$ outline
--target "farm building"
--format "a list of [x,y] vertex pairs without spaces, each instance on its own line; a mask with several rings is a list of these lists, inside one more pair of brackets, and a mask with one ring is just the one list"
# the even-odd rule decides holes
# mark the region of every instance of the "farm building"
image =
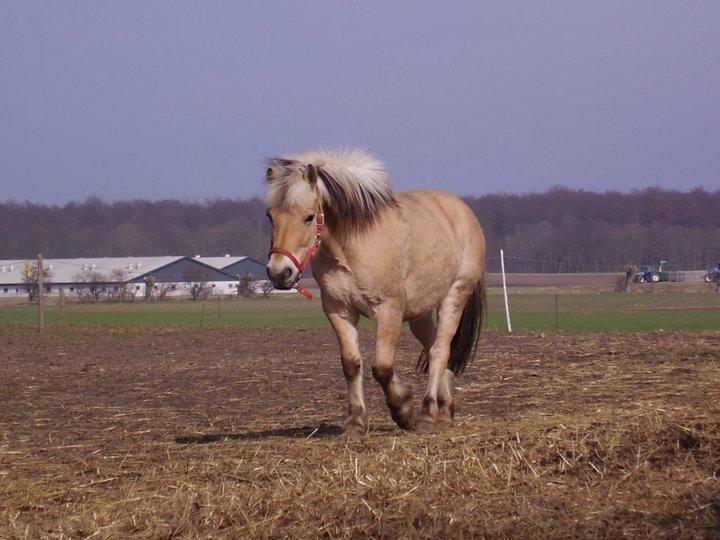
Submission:
[[[87,258],[67,259],[46,259],[43,266],[50,275],[45,291],[47,295],[57,294],[63,288],[67,294],[81,294],[85,291],[92,290],[111,294],[118,291],[140,296],[144,296],[146,292],[146,284],[152,282],[156,291],[161,291],[163,295],[176,296],[188,295],[189,284],[201,282],[207,283],[213,294],[235,294],[237,290],[237,276],[224,271],[199,259],[181,256],[155,257]],[[0,260],[0,298],[27,295],[24,276],[36,266],[35,260]]]

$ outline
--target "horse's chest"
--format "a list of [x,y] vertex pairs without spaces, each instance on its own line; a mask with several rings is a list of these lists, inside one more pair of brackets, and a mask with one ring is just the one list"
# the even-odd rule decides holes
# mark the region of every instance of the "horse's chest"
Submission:
[[339,268],[324,272],[320,275],[315,276],[322,290],[323,295],[331,298],[336,301],[351,307],[363,315],[374,320],[376,312],[376,308],[382,301],[382,295],[371,286],[365,284],[359,279],[348,271]]

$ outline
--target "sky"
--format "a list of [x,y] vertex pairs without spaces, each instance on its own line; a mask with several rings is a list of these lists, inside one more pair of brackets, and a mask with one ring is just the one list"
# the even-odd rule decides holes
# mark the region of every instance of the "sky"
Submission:
[[99,1],[47,2],[3,0],[0,4],[0,199],[60,204],[94,195],[107,200],[241,198],[263,194],[264,158],[318,146],[363,146],[387,164],[395,190],[441,188],[459,195],[540,192],[558,185],[596,191],[642,189],[651,186],[720,190],[720,2],[647,0],[590,2],[372,1]]

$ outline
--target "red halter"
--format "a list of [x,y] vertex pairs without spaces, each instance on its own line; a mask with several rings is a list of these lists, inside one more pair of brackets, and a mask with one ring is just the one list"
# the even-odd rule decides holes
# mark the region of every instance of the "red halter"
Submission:
[[[322,241],[322,235],[324,231],[324,215],[320,209],[315,215],[316,223],[316,233],[312,244],[307,250],[305,257],[301,262],[288,250],[281,248],[272,246],[269,252],[268,257],[275,253],[281,254],[287,257],[291,260],[298,270],[298,282],[302,274],[310,263],[312,258],[320,246]],[[310,291],[296,284],[294,287],[299,293],[311,300],[314,296]]]

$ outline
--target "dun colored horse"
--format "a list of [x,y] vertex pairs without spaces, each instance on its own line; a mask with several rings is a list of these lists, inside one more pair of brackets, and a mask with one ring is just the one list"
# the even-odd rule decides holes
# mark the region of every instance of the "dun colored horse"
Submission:
[[[461,374],[474,352],[485,305],[485,238],[474,213],[457,197],[435,190],[392,193],[383,164],[361,149],[314,150],[270,160],[266,175],[268,216],[272,225],[272,246],[266,273],[277,289],[293,289],[311,258],[313,274],[320,288],[323,309],[336,333],[349,396],[348,415],[343,427],[346,434],[356,439],[367,431],[367,415],[362,382],[363,363],[359,349],[357,325],[360,314],[377,321],[376,352],[372,367],[373,376],[383,388],[391,416],[401,428],[427,432],[453,422],[453,374]],[[408,320],[411,331],[424,347],[417,364],[429,374],[426,392],[417,411],[412,394],[394,371],[394,353],[403,322]],[[437,328],[432,315],[437,310]]]

